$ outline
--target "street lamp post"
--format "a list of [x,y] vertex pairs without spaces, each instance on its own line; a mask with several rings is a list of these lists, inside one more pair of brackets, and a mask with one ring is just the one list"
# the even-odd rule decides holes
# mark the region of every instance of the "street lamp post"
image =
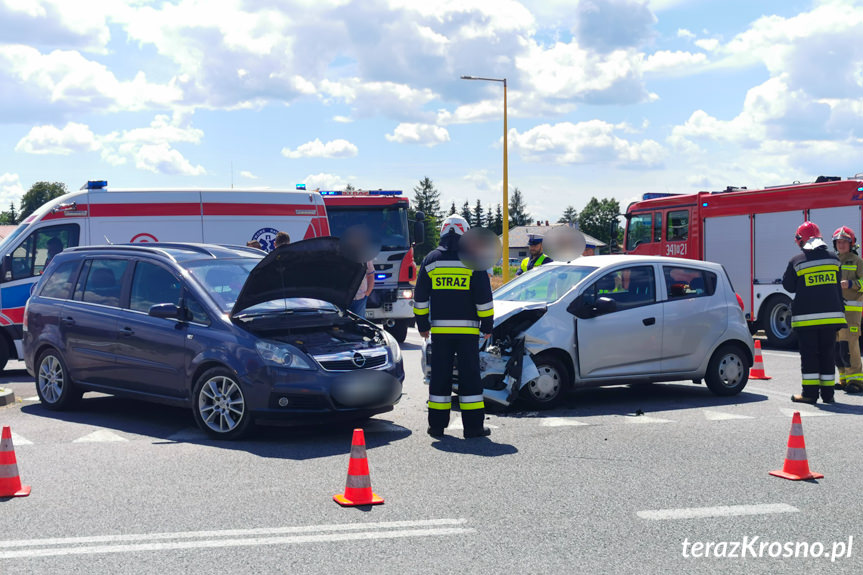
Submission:
[[464,75],[460,79],[469,80],[479,80],[484,81],[499,82],[503,84],[504,105],[503,122],[503,201],[502,214],[503,218],[502,227],[502,272],[504,282],[508,282],[510,278],[509,259],[509,236],[508,191],[508,149],[507,126],[507,82],[506,78],[489,78]]

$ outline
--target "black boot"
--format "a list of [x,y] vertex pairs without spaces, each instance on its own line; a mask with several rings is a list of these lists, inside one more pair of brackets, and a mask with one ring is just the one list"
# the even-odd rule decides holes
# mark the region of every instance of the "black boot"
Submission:
[[483,437],[490,436],[491,432],[490,428],[486,427],[482,427],[481,429],[476,430],[472,430],[464,429],[464,439],[470,438]]

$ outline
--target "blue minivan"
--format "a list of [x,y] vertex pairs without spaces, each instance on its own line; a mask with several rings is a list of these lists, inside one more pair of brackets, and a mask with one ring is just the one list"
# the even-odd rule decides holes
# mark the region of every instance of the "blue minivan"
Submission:
[[23,348],[27,371],[35,377],[37,392],[43,406],[54,411],[71,407],[88,390],[191,408],[198,426],[212,437],[230,439],[243,435],[253,423],[306,423],[337,418],[360,419],[391,410],[400,397],[404,375],[400,346],[388,332],[347,311],[366,269],[336,238],[324,237],[283,246],[268,254],[252,248],[199,244],[144,244],[76,247],[54,256],[28,300],[24,321]]

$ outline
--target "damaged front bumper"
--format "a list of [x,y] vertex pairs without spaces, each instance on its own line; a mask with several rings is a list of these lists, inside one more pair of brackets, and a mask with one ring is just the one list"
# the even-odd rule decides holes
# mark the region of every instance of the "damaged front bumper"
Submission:
[[[504,406],[508,406],[514,402],[522,388],[540,375],[536,366],[529,353],[525,352],[524,337],[515,340],[512,346],[504,354],[498,346],[491,345],[485,346],[485,340],[480,340],[480,344],[486,348],[479,351],[480,376],[483,386],[483,395],[485,399]],[[422,358],[422,365],[425,385],[430,384],[432,344],[428,338],[423,341]],[[453,373],[453,391],[458,392],[458,370],[454,366]]]

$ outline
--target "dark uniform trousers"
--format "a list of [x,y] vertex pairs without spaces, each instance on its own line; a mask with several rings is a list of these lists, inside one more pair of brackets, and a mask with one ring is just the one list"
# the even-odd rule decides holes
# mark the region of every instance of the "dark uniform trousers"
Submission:
[[836,325],[798,330],[798,339],[800,352],[803,390],[802,395],[807,398],[818,399],[820,389],[821,399],[832,399],[834,395],[834,351],[837,329]]
[[478,352],[479,336],[469,334],[432,334],[431,363],[431,374],[428,418],[429,426],[438,429],[444,429],[449,424],[452,393],[452,381],[454,360],[457,355],[459,401],[464,430],[475,430],[482,429],[484,420],[484,403],[482,386],[480,378],[479,357]]

